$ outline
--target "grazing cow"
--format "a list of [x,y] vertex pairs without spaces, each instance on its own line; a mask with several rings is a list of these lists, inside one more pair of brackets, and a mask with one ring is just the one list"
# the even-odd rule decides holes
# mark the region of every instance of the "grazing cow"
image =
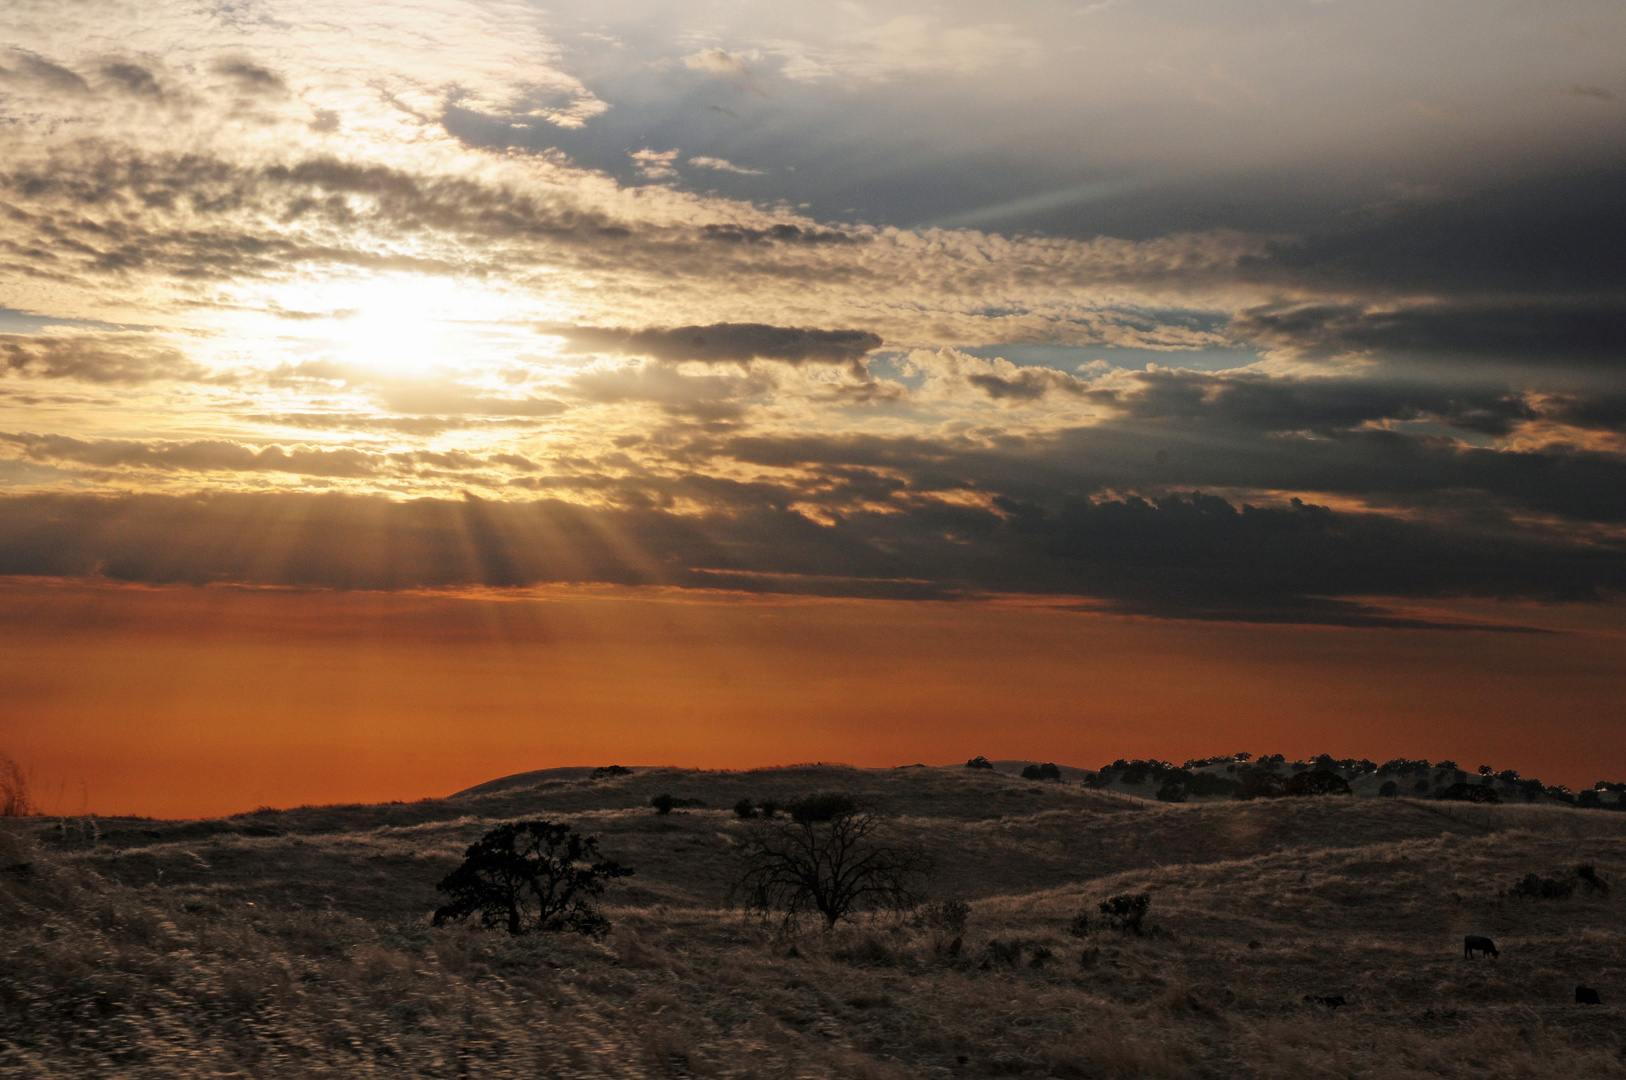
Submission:
[[1575,1000],[1577,1004],[1601,1005],[1601,1000],[1598,990],[1578,985],[1575,989]]
[[1477,935],[1464,935],[1464,958],[1471,958],[1476,951],[1494,957],[1499,957],[1499,951],[1492,940],[1488,937]]

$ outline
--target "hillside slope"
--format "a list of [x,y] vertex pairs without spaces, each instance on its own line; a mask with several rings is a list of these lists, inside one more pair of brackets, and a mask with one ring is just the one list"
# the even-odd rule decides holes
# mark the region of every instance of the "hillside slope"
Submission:
[[[1626,814],[1543,805],[1477,806],[1428,800],[1327,798],[1174,804],[963,767],[877,770],[811,766],[733,774],[645,768],[616,777],[553,773],[503,779],[440,801],[263,812],[210,822],[29,820],[0,830],[0,1074],[22,1076],[784,1076],[1625,1076],[1626,925],[1620,893],[1577,884],[1578,863],[1626,887]],[[875,805],[897,838],[919,842],[936,859],[930,896],[972,903],[958,951],[943,928],[885,917],[793,933],[726,907],[739,842],[751,826],[728,809],[741,797],[779,800],[839,789]],[[498,821],[536,817],[570,822],[638,872],[605,897],[614,932],[602,941],[429,927],[436,882],[458,863],[463,847]],[[1150,895],[1149,936],[1101,929],[1098,903],[1124,891]],[[1572,885],[1566,899],[1515,898],[1508,889],[1530,872]],[[1494,935],[1501,958],[1463,960],[1463,932]],[[700,804],[658,817],[647,804],[659,792]],[[1574,1005],[1576,983],[1600,989],[1604,1006]],[[1080,939],[1068,927],[1082,911],[1096,928]]]

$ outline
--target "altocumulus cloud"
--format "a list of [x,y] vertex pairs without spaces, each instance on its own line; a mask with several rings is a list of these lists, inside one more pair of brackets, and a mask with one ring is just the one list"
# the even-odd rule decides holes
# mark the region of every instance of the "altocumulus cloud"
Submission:
[[[251,20],[172,3],[122,6],[13,4],[0,51],[0,305],[29,324],[0,329],[0,573],[368,588],[511,586],[579,582],[944,599],[1010,594],[1069,598],[1152,615],[1332,622],[1397,621],[1360,598],[1465,596],[1585,599],[1616,595],[1626,566],[1626,420],[1620,261],[1604,239],[1622,215],[1608,162],[1557,179],[1491,182],[1370,207],[1296,235],[1188,220],[1126,236],[988,232],[821,219],[787,201],[756,203],[684,189],[687,162],[719,182],[739,167],[685,145],[628,143],[616,161],[660,183],[627,183],[575,161],[549,133],[587,132],[623,106],[590,90],[539,13],[463,0],[339,6],[317,23],[295,5],[265,3]],[[728,80],[766,102],[765,85],[864,87],[908,79],[985,78],[1043,50],[1019,28],[897,17],[812,44],[764,36],[748,49],[675,47],[663,72]],[[509,141],[494,149],[458,133],[471,116]]]

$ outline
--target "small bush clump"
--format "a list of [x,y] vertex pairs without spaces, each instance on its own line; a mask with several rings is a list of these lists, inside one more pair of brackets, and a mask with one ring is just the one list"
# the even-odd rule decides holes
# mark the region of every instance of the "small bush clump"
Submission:
[[1437,799],[1451,801],[1461,801],[1475,803],[1499,803],[1499,797],[1493,788],[1487,785],[1462,782],[1453,784],[1436,794]]
[[1100,910],[1111,928],[1138,936],[1145,935],[1144,920],[1149,910],[1150,897],[1146,893],[1116,895],[1100,903]]
[[747,797],[743,797],[736,802],[733,808],[736,816],[742,819],[750,819],[755,817],[757,812],[752,800]]
[[1032,780],[1049,780],[1060,781],[1062,777],[1059,768],[1056,764],[1047,762],[1042,764],[1031,764],[1023,768],[1021,775],[1023,779]]
[[1580,865],[1576,868],[1577,877],[1588,886],[1589,890],[1598,892],[1607,895],[1609,891],[1609,886],[1606,880],[1599,876],[1593,863],[1588,862]]
[[1545,877],[1530,871],[1508,891],[1512,896],[1535,899],[1567,899],[1574,894],[1575,882]]
[[984,756],[979,755],[971,759],[966,762],[966,767],[971,769],[986,770],[992,770],[994,767],[990,761]]
[[922,905],[917,911],[913,920],[916,927],[931,930],[946,936],[959,936],[964,933],[970,913],[970,904],[961,900],[948,900]]

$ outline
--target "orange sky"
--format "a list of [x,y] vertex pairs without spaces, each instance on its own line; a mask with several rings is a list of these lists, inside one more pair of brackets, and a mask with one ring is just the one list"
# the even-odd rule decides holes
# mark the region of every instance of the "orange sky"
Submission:
[[197,816],[292,804],[436,797],[508,773],[559,765],[626,763],[742,767],[828,759],[869,766],[959,761],[976,754],[1095,766],[1120,756],[1176,759],[1228,752],[1453,758],[1470,769],[1483,762],[1575,786],[1626,777],[1626,611],[1610,607],[1517,609],[1518,619],[1567,629],[1553,634],[1267,626],[1130,618],[1031,606],[860,601],[773,601],[604,589],[555,592],[530,599],[106,586],[14,580],[0,587],[0,746],[34,770],[37,797],[47,811]]

